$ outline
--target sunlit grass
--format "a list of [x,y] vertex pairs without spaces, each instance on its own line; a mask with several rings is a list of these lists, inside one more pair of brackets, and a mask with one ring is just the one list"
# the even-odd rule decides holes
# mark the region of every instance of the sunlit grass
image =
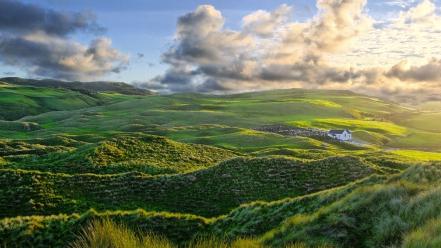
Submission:
[[366,120],[335,118],[328,119],[319,119],[300,121],[295,121],[290,123],[291,125],[303,127],[313,127],[329,129],[332,128],[342,128],[349,129],[353,131],[360,130],[364,130],[376,132],[391,135],[404,135],[408,132],[406,128],[395,124],[391,122],[387,122],[371,120]]
[[406,236],[403,243],[403,248],[432,248],[441,247],[441,218],[440,218],[429,221],[426,225],[415,230]]
[[172,243],[165,238],[152,233],[141,235],[137,234],[132,230],[126,226],[121,224],[116,224],[109,220],[103,219],[105,220],[96,220],[83,229],[81,234],[77,240],[70,245],[71,248],[171,248],[175,247]]
[[408,158],[416,160],[425,161],[440,161],[441,159],[441,153],[429,152],[420,151],[414,150],[393,150],[395,151],[391,151],[391,153],[402,156]]

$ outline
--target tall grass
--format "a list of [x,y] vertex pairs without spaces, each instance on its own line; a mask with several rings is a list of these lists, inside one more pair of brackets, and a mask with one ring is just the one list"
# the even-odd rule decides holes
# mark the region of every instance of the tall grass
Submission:
[[126,226],[121,224],[116,224],[109,220],[106,219],[102,220],[95,220],[82,230],[82,233],[76,241],[69,246],[72,248],[173,248],[175,246],[165,238],[151,233],[142,236],[138,235],[132,230]]
[[415,230],[406,236],[403,243],[403,248],[432,248],[441,247],[441,218],[440,218],[429,221],[426,225]]
[[[117,224],[108,219],[101,220],[94,220],[86,227],[82,231],[77,240],[70,245],[70,248],[177,248],[177,246],[162,236],[157,235],[153,233],[141,234],[135,232],[128,227],[122,224]],[[239,239],[231,243],[222,239],[214,237],[199,237],[188,243],[187,248],[264,248],[256,240],[248,239]]]
[[[76,241],[69,246],[71,248],[176,248],[178,247],[164,237],[152,233],[142,234],[137,233],[128,227],[122,224],[117,224],[108,219],[103,219],[101,220],[93,220],[88,226],[84,228]],[[202,236],[194,239],[187,244],[184,248],[264,248],[266,247],[256,239],[248,238],[239,238],[233,241],[228,240],[213,236]],[[301,243],[287,245],[286,248],[331,248],[328,246],[320,246],[314,247]]]
[[187,247],[188,248],[264,248],[264,246],[257,241],[258,240],[250,239],[240,238],[232,242],[227,241],[227,240],[212,236],[210,237],[205,237],[197,238],[189,243]]

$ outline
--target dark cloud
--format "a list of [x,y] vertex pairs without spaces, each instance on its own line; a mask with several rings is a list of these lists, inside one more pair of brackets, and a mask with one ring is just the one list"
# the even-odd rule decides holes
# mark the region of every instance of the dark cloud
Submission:
[[387,77],[397,78],[403,81],[412,81],[435,82],[441,82],[441,60],[433,59],[426,64],[418,66],[408,66],[406,62],[402,62],[392,67],[386,74]]
[[94,14],[89,12],[72,13],[66,12],[60,12],[48,9],[44,9],[36,5],[28,4],[13,0],[0,0],[0,30],[15,33],[30,33],[38,31],[43,31],[48,34],[62,36],[69,34],[76,31],[82,31],[101,32],[105,29],[101,27],[96,23],[96,18]]
[[78,79],[84,79],[98,77],[110,72],[117,72],[124,68],[126,58],[116,50],[111,47],[110,40],[103,38],[99,38],[95,40],[87,47],[72,41],[50,37],[43,35],[34,35],[36,36],[4,38],[0,39],[0,60],[5,64],[21,68],[30,73],[41,76],[59,78],[71,80]]
[[0,62],[20,68],[32,75],[72,80],[80,79],[81,80],[99,77],[109,73],[118,73],[126,67],[128,62],[127,56],[112,48],[110,39],[103,37],[97,37],[88,45],[84,45],[73,40],[68,36],[76,32],[98,32],[104,30],[97,25],[95,16],[91,13],[81,12],[73,13],[44,9],[36,5],[10,0],[0,0]]

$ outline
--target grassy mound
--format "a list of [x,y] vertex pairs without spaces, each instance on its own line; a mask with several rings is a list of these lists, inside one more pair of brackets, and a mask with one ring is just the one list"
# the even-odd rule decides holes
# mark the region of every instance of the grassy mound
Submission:
[[17,159],[18,161],[21,156],[32,155],[40,156],[45,155],[52,153],[59,152],[68,151],[74,148],[85,144],[84,142],[78,141],[69,137],[57,135],[42,139],[16,140],[0,140],[0,156],[4,156],[12,160]]
[[243,237],[255,237],[254,241],[249,239],[243,243],[269,247],[401,247],[435,247],[438,243],[440,214],[441,210],[441,167],[437,165],[411,167],[399,175],[387,176],[374,175],[365,179],[337,188],[299,197],[272,202],[256,202],[240,206],[227,215],[216,218],[208,219],[191,215],[151,212],[141,210],[125,212],[123,211],[98,213],[90,211],[82,215],[61,215],[6,218],[0,221],[0,240],[11,247],[29,246],[38,247],[50,244],[54,247],[63,247],[68,243],[76,240],[82,229],[94,220],[101,219],[111,220],[144,233],[156,233],[169,239],[176,244],[186,244],[197,236],[213,235],[227,239],[224,247],[232,247],[228,241],[239,239]]
[[9,216],[82,212],[92,208],[100,210],[130,210],[138,208],[175,212],[183,212],[206,216],[213,216],[224,214],[243,203],[258,200],[276,200],[287,197],[302,195],[342,185],[367,176],[375,172],[375,169],[355,158],[349,157],[335,157],[321,160],[305,162],[281,158],[263,158],[253,159],[239,158],[224,162],[214,167],[185,174],[166,176],[148,176],[138,173],[102,176],[90,174],[69,175],[17,170],[0,170],[0,216]]
[[[322,207],[313,213],[297,214],[286,220],[283,224],[269,232],[263,238],[267,244],[277,246],[294,241],[314,245],[324,242],[330,245],[342,247],[399,247],[406,237],[406,233],[412,232],[416,228],[421,227],[424,223],[440,216],[441,208],[441,167],[437,165],[411,167],[401,174],[393,177],[387,183],[361,187],[339,200],[331,204]],[[414,232],[406,242],[410,242],[422,236]],[[432,233],[437,231],[432,229]]]
[[210,231],[217,235],[224,235],[230,239],[234,239],[238,237],[259,236],[279,226],[289,217],[300,214],[313,213],[322,207],[333,203],[341,199],[349,194],[360,186],[373,185],[381,183],[386,180],[386,176],[373,175],[367,178],[351,183],[347,185],[303,196],[292,198],[287,198],[282,200],[269,202],[259,201],[243,205],[235,209],[228,214],[217,219],[210,227]]
[[62,173],[89,173],[106,174],[136,171],[152,174],[159,174],[185,172],[206,168],[226,159],[234,157],[234,153],[223,149],[202,145],[193,145],[176,142],[163,137],[146,135],[140,134],[136,136],[132,135],[121,135],[111,139],[102,141],[96,144],[85,145],[68,152],[55,153],[42,157],[37,157],[33,156],[24,158],[11,165],[10,168],[16,168],[55,172]]
[[9,247],[66,247],[77,239],[77,236],[81,235],[82,228],[86,227],[95,220],[107,219],[117,223],[121,223],[125,225],[141,232],[149,232],[162,234],[172,242],[177,244],[181,244],[190,240],[198,233],[202,232],[207,226],[207,219],[187,214],[179,214],[148,212],[141,210],[127,212],[121,211],[116,212],[98,213],[94,211],[89,211],[82,215],[64,215],[42,216],[7,218],[0,220],[0,244]]

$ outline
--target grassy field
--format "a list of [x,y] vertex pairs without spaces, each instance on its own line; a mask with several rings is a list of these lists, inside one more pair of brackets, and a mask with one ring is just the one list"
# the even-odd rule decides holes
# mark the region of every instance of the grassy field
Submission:
[[[56,88],[53,80],[28,82],[9,78],[8,84],[0,83],[0,247],[165,247],[261,248],[272,247],[302,248],[311,247],[439,247],[441,164],[441,131],[437,125],[441,115],[432,104],[410,108],[394,103],[345,91],[306,90],[296,89],[226,95],[182,94],[166,95],[151,95],[121,83],[89,84],[94,90],[84,91],[87,84],[76,82]],[[340,142],[324,137],[287,136],[256,130],[260,127],[274,124],[308,128],[353,130],[354,144]]]
[[5,84],[0,84],[0,104],[1,110],[0,115],[0,119],[12,121],[26,116],[39,114],[52,111],[71,110],[86,108],[101,105],[108,103],[129,99],[131,96],[114,93],[95,93],[95,94],[69,90],[65,89],[46,88],[27,86],[20,86]]
[[[287,139],[250,130],[268,124],[287,124],[304,127],[317,127],[326,130],[332,128],[349,128],[355,132],[355,137],[362,142],[380,146],[413,149],[440,150],[441,145],[429,141],[424,146],[423,136],[440,135],[436,132],[424,131],[424,127],[417,130],[411,121],[417,114],[413,111],[398,105],[344,91],[324,91],[286,90],[261,93],[252,93],[224,96],[216,96],[192,94],[180,94],[168,96],[146,96],[97,107],[68,111],[51,112],[39,115],[22,118],[21,122],[34,123],[41,128],[25,132],[9,130],[8,136],[12,138],[29,138],[60,134],[79,135],[90,134],[110,136],[118,132],[147,132],[152,134],[163,135],[184,142],[207,144],[234,149],[241,148],[248,151],[254,151],[260,147],[265,148],[275,145],[293,148],[322,146],[324,142],[297,138]],[[402,120],[410,121],[393,122],[398,114]],[[0,129],[0,134],[6,132]]]

